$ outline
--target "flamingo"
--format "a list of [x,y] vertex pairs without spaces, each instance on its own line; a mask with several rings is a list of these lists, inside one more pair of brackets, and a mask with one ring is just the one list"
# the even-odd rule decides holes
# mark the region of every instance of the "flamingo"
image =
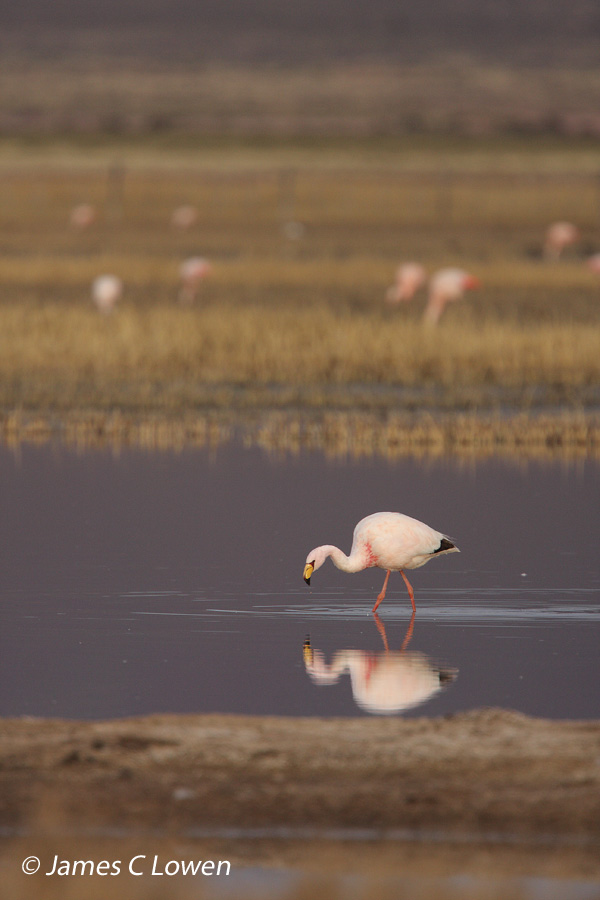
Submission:
[[426,272],[423,266],[418,263],[410,263],[401,264],[396,271],[394,284],[387,290],[385,298],[387,303],[392,304],[397,304],[411,300],[415,293],[426,281]]
[[324,545],[317,547],[307,555],[303,577],[308,586],[312,575],[330,556],[336,567],[346,572],[355,573],[370,567],[378,567],[386,570],[384,585],[372,610],[373,614],[385,597],[388,582],[391,571],[399,571],[407,587],[414,614],[416,610],[413,589],[403,570],[421,567],[435,556],[460,551],[448,537],[416,519],[397,512],[378,512],[359,520],[354,530],[352,548],[349,556],[334,545]]
[[600,253],[596,253],[587,259],[586,264],[591,271],[600,276]]
[[577,227],[571,223],[563,221],[553,223],[549,226],[546,232],[544,244],[544,255],[547,259],[551,259],[555,260],[559,259],[566,247],[575,243],[580,238],[580,233]]
[[123,283],[121,279],[114,275],[103,275],[98,277],[93,281],[91,291],[93,301],[100,312],[104,314],[110,314],[123,293]]
[[293,220],[283,223],[282,229],[284,236],[291,241],[299,241],[305,236],[306,228],[303,223]]
[[448,302],[452,302],[462,299],[465,290],[480,288],[480,281],[468,272],[455,268],[445,268],[435,272],[430,281],[428,302],[424,314],[424,320],[427,324],[436,325],[440,318]]
[[69,219],[71,225],[79,230],[83,230],[89,227],[95,222],[97,214],[96,209],[92,204],[87,203],[83,203],[75,206],[71,211]]
[[197,208],[191,205],[182,205],[173,211],[171,219],[171,223],[173,226],[183,230],[191,228],[197,222]]
[[373,714],[393,714],[415,707],[425,702],[457,678],[457,669],[439,667],[422,653],[405,651],[411,636],[414,614],[411,620],[411,625],[400,650],[389,650],[383,624],[375,612],[374,618],[382,636],[385,651],[377,653],[353,649],[339,650],[334,653],[329,666],[325,661],[324,655],[320,650],[312,649],[309,636],[304,642],[303,655],[306,672],[315,684],[322,686],[335,684],[345,672],[349,672],[353,699],[360,708]]
[[190,257],[183,262],[180,267],[180,275],[181,285],[179,295],[179,300],[181,303],[190,304],[194,301],[198,293],[201,283],[210,273],[212,269],[211,265],[205,258],[199,257]]

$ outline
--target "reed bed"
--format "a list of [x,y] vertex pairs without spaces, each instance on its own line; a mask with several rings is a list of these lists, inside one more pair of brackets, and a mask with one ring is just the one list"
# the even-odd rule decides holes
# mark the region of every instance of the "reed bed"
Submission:
[[[539,175],[528,165],[516,172],[514,145],[481,152],[474,167],[473,147],[440,151],[438,169],[415,168],[401,152],[396,168],[367,142],[349,167],[347,151],[339,154],[345,165],[335,168],[335,151],[313,152],[311,165],[289,166],[293,148],[251,152],[248,167],[240,167],[239,147],[210,169],[211,152],[180,170],[164,150],[162,166],[134,162],[114,163],[115,148],[105,152],[105,163],[67,168],[56,163],[56,148],[36,149],[35,164],[26,165],[4,148],[1,167],[0,226],[0,408],[47,415],[84,410],[172,416],[217,407],[291,406],[401,410],[405,408],[493,409],[503,405],[525,409],[549,401],[575,410],[598,403],[600,288],[597,276],[583,265],[585,255],[597,248],[597,180],[592,171],[549,170],[555,151],[538,153]],[[438,329],[423,328],[424,293],[396,310],[382,302],[398,263],[412,257],[421,260],[428,270],[457,264],[481,278],[482,288],[447,310]],[[185,255],[208,255],[214,268],[192,308],[177,304],[178,267]],[[549,215],[573,219],[582,231],[581,241],[556,263],[545,262],[540,251]],[[122,277],[126,293],[113,316],[100,317],[89,299],[90,282],[104,271]],[[98,220],[84,232],[68,226],[70,205],[85,200],[97,203]],[[171,210],[182,201],[196,204],[197,222],[185,232],[170,225]],[[291,221],[302,224],[299,238],[287,238],[284,226]],[[574,167],[583,151],[572,150]]]
[[54,400],[56,407],[78,406],[78,394],[104,407],[111,402],[111,393],[125,387],[141,403],[151,385],[157,407],[168,408],[177,401],[169,387],[178,384],[183,395],[198,385],[232,384],[237,386],[351,384],[405,386],[434,385],[454,394],[459,403],[461,389],[474,385],[524,387],[547,382],[573,388],[600,384],[600,361],[597,331],[584,323],[532,324],[518,328],[499,322],[470,322],[464,315],[448,321],[443,328],[427,329],[418,321],[359,312],[340,312],[325,308],[291,309],[209,307],[189,310],[155,305],[145,309],[130,307],[104,319],[92,309],[50,303],[46,305],[5,305],[0,310],[0,404],[31,406],[53,384],[56,388]]

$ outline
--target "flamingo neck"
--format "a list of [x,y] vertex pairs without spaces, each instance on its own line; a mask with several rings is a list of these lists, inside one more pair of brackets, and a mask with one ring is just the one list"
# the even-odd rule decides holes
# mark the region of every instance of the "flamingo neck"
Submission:
[[362,554],[352,553],[349,557],[340,549],[333,545],[324,545],[321,549],[325,552],[325,557],[329,556],[336,567],[341,570],[348,573],[354,573],[363,570],[366,566],[364,559]]

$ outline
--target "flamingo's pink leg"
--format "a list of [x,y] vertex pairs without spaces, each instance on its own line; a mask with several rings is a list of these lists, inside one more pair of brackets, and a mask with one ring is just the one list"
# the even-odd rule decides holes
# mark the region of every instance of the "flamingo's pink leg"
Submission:
[[400,570],[400,573],[402,576],[406,585],[412,605],[413,613],[416,613],[416,608],[414,598],[414,593],[412,587],[405,574],[403,570]]
[[384,582],[383,587],[372,610],[373,614],[375,612],[382,601],[385,598],[387,586],[391,570],[387,569],[386,576]]

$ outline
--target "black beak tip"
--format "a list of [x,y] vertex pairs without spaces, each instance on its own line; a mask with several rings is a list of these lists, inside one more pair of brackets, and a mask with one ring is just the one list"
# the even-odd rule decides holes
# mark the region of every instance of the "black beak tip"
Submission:
[[305,583],[309,586],[310,586],[310,577],[306,578],[304,578]]

